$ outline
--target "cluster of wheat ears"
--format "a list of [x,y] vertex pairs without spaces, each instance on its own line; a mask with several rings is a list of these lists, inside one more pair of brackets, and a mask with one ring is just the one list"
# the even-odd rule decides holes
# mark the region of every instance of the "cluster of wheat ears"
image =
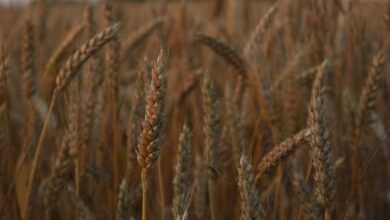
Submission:
[[[385,219],[389,216],[390,150],[389,132],[390,124],[390,78],[386,71],[386,58],[390,48],[390,3],[387,11],[376,9],[369,19],[361,14],[367,10],[353,3],[347,6],[340,1],[280,0],[270,4],[247,1],[212,1],[197,5],[191,2],[124,5],[107,2],[96,5],[81,4],[61,15],[55,3],[40,0],[24,8],[0,10],[9,12],[1,24],[0,85],[0,219],[94,219],[141,220],[234,219],[250,220],[269,219]],[[128,13],[149,13],[147,21],[142,18],[131,23]],[[67,15],[74,17],[71,26],[62,21]],[[17,16],[21,22],[11,24]]]

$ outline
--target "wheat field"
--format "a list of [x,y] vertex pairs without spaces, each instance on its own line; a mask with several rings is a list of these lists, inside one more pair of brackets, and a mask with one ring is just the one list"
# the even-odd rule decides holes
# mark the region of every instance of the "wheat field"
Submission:
[[390,49],[390,1],[294,0],[278,0],[140,1],[133,3],[122,1],[101,1],[97,3],[38,0],[25,5],[0,7],[0,219],[9,220],[156,220],[274,220],[372,220],[390,219],[390,78],[388,60]]

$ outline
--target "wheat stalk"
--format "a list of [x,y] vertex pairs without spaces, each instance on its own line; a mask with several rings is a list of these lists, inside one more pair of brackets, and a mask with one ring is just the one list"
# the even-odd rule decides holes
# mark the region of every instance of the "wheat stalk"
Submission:
[[9,101],[7,88],[7,83],[9,71],[9,63],[8,58],[5,54],[3,47],[1,47],[0,56],[0,111],[2,123],[2,128],[4,125],[5,129],[6,130],[2,130],[0,137],[0,144],[1,142],[0,152],[4,152],[1,150],[4,150],[3,146],[6,146],[10,144],[9,141],[10,136],[9,138],[10,133],[8,125],[9,123]]
[[[105,58],[104,93],[104,98],[106,105],[104,105],[104,114],[102,134],[106,146],[112,146],[112,166],[113,178],[112,183],[114,192],[118,192],[119,178],[119,150],[121,143],[121,137],[119,111],[118,96],[119,98],[119,86],[118,79],[120,71],[120,53],[121,45],[118,36],[113,36],[112,40],[108,43]],[[104,5],[104,21],[107,28],[117,21],[116,12],[108,1]],[[116,194],[114,194],[112,207],[115,208],[115,201],[117,201]]]
[[156,62],[153,66],[151,84],[146,100],[146,105],[145,116],[137,148],[137,159],[141,169],[141,177],[143,194],[142,201],[142,220],[148,219],[147,210],[148,186],[148,179],[150,170],[160,155],[160,144],[163,116],[163,102],[165,94],[165,66],[166,64],[163,60],[163,52],[161,51]]

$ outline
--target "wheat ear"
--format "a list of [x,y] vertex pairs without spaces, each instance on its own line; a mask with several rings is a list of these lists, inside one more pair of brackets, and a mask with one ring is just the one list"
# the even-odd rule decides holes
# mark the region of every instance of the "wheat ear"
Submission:
[[240,74],[245,75],[246,75],[247,71],[247,68],[244,60],[237,51],[236,51],[227,44],[213,37],[200,33],[199,33],[195,35],[195,42],[199,43],[208,47],[213,51],[220,56],[236,69]]
[[217,170],[217,160],[218,151],[219,139],[221,135],[221,121],[219,109],[219,102],[217,96],[215,87],[213,81],[209,78],[209,74],[205,74],[204,79],[202,90],[203,96],[204,118],[204,123],[205,145],[205,160],[207,161],[208,171],[208,187],[209,191],[208,193],[210,204],[211,220],[217,220],[217,212],[216,189],[216,183],[217,175],[215,171]]
[[148,179],[150,170],[159,157],[160,153],[160,143],[163,118],[163,103],[166,89],[165,80],[165,67],[166,63],[163,60],[163,52],[161,51],[156,63],[153,66],[151,84],[146,100],[146,111],[141,133],[137,149],[138,152],[137,157],[138,162],[141,168],[142,194],[142,220],[148,219],[147,210],[147,203],[149,186]]
[[308,141],[313,131],[310,127],[302,130],[293,136],[287,139],[280,144],[272,148],[272,150],[268,153],[265,156],[261,161],[257,168],[256,181],[260,181],[265,174],[271,169],[279,164],[283,160],[293,153],[299,146]]
[[180,135],[179,144],[179,151],[177,157],[176,167],[174,181],[174,188],[173,211],[173,215],[175,219],[183,220],[186,215],[191,191],[192,171],[191,172],[192,164],[192,133],[190,129],[187,125],[184,125],[182,131]]
[[256,182],[251,163],[250,162],[247,157],[242,154],[239,165],[238,170],[238,183],[241,201],[241,220],[258,220],[263,219],[264,213],[262,206],[261,207],[260,194],[256,187]]
[[335,179],[332,156],[332,147],[326,109],[326,78],[330,72],[331,65],[327,60],[317,74],[313,87],[311,100],[309,108],[309,118],[308,120],[309,126],[313,128],[313,133],[310,139],[312,163],[314,169],[315,193],[317,201],[325,211],[325,216],[329,215],[330,206],[335,194]]

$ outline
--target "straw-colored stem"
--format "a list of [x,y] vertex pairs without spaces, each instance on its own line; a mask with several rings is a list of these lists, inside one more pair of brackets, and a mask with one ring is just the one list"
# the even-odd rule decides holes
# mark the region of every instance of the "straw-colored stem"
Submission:
[[80,196],[80,186],[81,180],[80,182],[81,176],[81,171],[82,159],[79,154],[78,158],[77,156],[76,158],[75,169],[75,178],[76,188],[76,192],[77,196]]
[[325,208],[324,215],[324,220],[331,220],[331,212],[329,208],[327,208],[326,210]]
[[162,165],[161,155],[160,158],[158,165],[158,169],[159,187],[161,203],[161,220],[165,220],[166,215],[165,208],[166,208],[165,203],[166,200],[165,199],[164,183],[164,179]]
[[147,205],[148,187],[147,170],[147,168],[143,168],[141,172],[142,190],[142,220],[147,220]]
[[25,198],[24,205],[22,208],[22,218],[23,220],[27,220],[28,219],[29,209],[28,207],[33,186],[34,179],[38,165],[39,160],[43,147],[43,143],[47,133],[47,130],[48,126],[57,96],[57,90],[54,90],[51,100],[48,112],[45,119],[39,138],[36,150],[34,156],[32,165],[28,181],[27,189],[27,193]]
[[217,220],[217,206],[216,197],[215,180],[211,179],[208,180],[208,185],[209,193],[208,193],[210,204],[210,210],[211,220]]

